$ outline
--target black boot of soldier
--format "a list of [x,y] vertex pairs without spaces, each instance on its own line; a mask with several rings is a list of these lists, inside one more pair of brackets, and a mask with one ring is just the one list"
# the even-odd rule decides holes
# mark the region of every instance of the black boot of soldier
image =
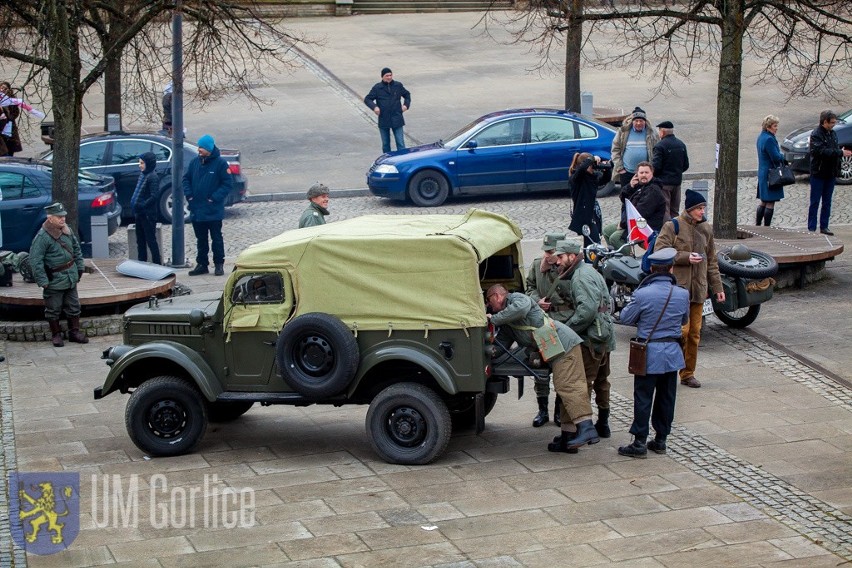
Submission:
[[556,426],[561,426],[561,413],[562,403],[561,398],[557,395],[555,400],[554,413],[554,422]]
[[532,426],[537,428],[549,422],[548,405],[548,401],[547,397],[537,397],[539,412],[535,417],[533,421]]
[[772,218],[774,214],[774,209],[767,208],[764,215],[764,226],[770,226]]
[[598,408],[598,419],[595,425],[595,429],[596,429],[600,438],[611,438],[611,430],[608,423],[608,419],[610,414],[610,408]]
[[578,448],[570,448],[568,445],[574,434],[573,432],[562,431],[560,436],[555,437],[552,443],[549,443],[547,447],[548,451],[553,452],[561,452],[573,454],[578,453]]

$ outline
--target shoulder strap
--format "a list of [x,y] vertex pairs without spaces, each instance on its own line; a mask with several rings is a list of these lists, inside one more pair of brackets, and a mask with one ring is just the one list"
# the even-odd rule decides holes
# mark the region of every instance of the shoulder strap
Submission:
[[670,219],[673,225],[675,237],[679,234],[679,223],[678,218],[674,217]]
[[668,294],[667,298],[659,316],[652,329],[649,333],[647,339],[646,337],[645,343],[650,342],[651,337],[658,326],[663,316],[671,298],[674,287],[674,285],[672,285]]

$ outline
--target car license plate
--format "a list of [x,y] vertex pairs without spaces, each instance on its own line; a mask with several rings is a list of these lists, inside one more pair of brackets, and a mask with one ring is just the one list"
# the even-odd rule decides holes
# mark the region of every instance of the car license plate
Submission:
[[708,298],[703,302],[702,316],[710,315],[714,313],[712,299]]

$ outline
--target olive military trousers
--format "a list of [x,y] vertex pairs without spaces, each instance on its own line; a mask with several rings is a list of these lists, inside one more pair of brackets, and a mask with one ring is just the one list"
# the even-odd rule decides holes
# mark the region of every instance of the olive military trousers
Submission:
[[562,418],[563,423],[567,422],[566,416],[572,423],[576,424],[584,420],[590,420],[592,416],[592,411],[584,369],[581,346],[578,345],[551,361],[554,386],[556,392],[562,400],[564,414]]
[[608,409],[610,405],[610,383],[608,379],[610,372],[610,352],[600,352],[583,344],[581,349],[586,380],[587,384],[588,396],[590,397],[594,394],[595,403],[598,409]]
[[64,290],[43,290],[43,298],[45,306],[45,318],[48,320],[56,320],[60,319],[63,308],[68,318],[77,317],[82,313],[76,286],[72,288]]

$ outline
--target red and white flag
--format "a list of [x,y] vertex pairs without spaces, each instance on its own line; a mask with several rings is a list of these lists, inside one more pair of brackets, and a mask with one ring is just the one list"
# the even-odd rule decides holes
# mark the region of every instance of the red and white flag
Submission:
[[648,239],[653,233],[653,229],[646,225],[643,229],[638,226],[638,220],[642,218],[638,211],[629,200],[625,200],[627,223],[627,233],[629,242],[639,239],[644,242],[643,248],[648,249]]

